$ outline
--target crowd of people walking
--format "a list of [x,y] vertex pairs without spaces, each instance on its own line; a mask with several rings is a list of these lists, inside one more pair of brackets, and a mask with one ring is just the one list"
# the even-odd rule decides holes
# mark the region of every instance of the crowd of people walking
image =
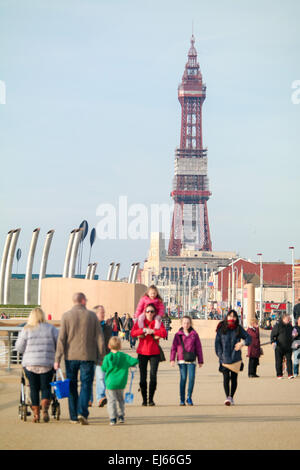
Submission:
[[[127,384],[129,368],[139,366],[139,385],[142,398],[142,406],[155,406],[154,398],[156,389],[159,364],[166,359],[160,343],[161,339],[167,339],[171,326],[171,320],[165,312],[163,303],[156,286],[151,286],[140,300],[133,318],[127,312],[121,319],[116,311],[107,321],[104,305],[96,305],[92,311],[87,309],[87,298],[82,292],[73,295],[73,307],[62,316],[59,330],[46,321],[45,314],[41,308],[34,308],[29,316],[27,323],[19,335],[15,346],[18,352],[22,354],[22,365],[30,385],[31,401],[34,423],[40,422],[41,418],[45,422],[49,421],[49,409],[51,393],[51,385],[55,372],[59,370],[64,358],[66,375],[70,384],[68,402],[70,423],[88,425],[89,408],[93,403],[93,383],[95,378],[96,402],[99,407],[107,406],[110,424],[125,423],[125,403],[124,392]],[[263,351],[261,347],[258,321],[254,318],[246,331],[241,325],[236,310],[230,310],[217,326],[215,340],[215,351],[219,364],[219,371],[222,375],[226,406],[234,405],[234,398],[238,385],[238,373],[243,369],[242,348],[247,346],[248,366],[248,378],[258,378],[257,369]],[[189,316],[184,316],[181,320],[181,326],[173,338],[170,356],[170,363],[173,368],[177,360],[179,375],[179,406],[193,406],[192,394],[194,389],[197,363],[200,369],[204,363],[201,340]],[[289,379],[299,374],[300,349],[300,312],[295,318],[296,326],[291,325],[289,315],[284,314],[272,330],[270,339],[275,352],[276,375],[279,379],[283,377],[283,364],[285,360]],[[132,349],[138,340],[135,358],[121,351],[122,343],[128,340]],[[150,372],[150,379],[148,384],[148,368]],[[294,367],[292,361],[292,352],[294,357]]]

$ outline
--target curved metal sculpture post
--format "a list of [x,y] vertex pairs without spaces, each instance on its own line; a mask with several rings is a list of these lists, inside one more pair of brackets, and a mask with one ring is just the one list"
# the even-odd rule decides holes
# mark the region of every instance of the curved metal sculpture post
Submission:
[[4,300],[4,288],[5,272],[7,263],[9,248],[11,243],[13,232],[13,230],[10,230],[7,235],[4,247],[1,264],[0,273],[0,304],[3,304]]
[[94,279],[96,270],[98,263],[93,263],[92,266],[90,276],[90,278],[88,279],[92,280]]
[[113,273],[113,278],[112,280],[116,281],[118,280],[118,276],[120,268],[120,263],[117,263],[115,266],[114,275]]
[[92,263],[89,263],[87,267],[86,276],[85,274],[85,279],[90,279],[90,275],[92,267]]
[[12,271],[13,262],[15,254],[16,248],[17,243],[21,229],[19,228],[15,230],[14,229],[12,236],[11,242],[9,248],[6,266],[5,270],[4,287],[4,291],[3,304],[6,305],[9,303],[10,287],[10,283]]
[[128,283],[132,283],[133,276],[135,265],[137,263],[132,263],[131,265],[130,272],[128,280]]
[[53,237],[55,230],[51,230],[47,232],[47,233],[45,241],[44,246],[41,263],[39,276],[38,297],[38,303],[40,306],[41,298],[41,283],[43,278],[45,277],[50,247],[52,242]]
[[140,265],[139,261],[138,263],[135,263],[135,267],[134,267],[132,279],[132,283],[136,283],[138,271]]
[[107,280],[110,281],[112,276],[112,274],[114,267],[115,263],[113,262],[111,262],[109,266],[107,277]]
[[70,234],[66,252],[64,265],[63,272],[63,276],[61,277],[65,278],[68,277],[68,276],[70,261],[71,252],[75,234],[76,230],[75,229],[70,232]]
[[76,261],[78,253],[79,245],[82,237],[83,229],[84,228],[79,228],[81,229],[76,229],[72,246],[70,260],[68,275],[67,277],[71,278],[74,277],[75,273]]
[[31,284],[32,276],[32,271],[36,247],[40,231],[40,228],[36,228],[33,232],[32,238],[29,251],[27,262],[26,272],[25,276],[24,293],[24,305],[30,305]]

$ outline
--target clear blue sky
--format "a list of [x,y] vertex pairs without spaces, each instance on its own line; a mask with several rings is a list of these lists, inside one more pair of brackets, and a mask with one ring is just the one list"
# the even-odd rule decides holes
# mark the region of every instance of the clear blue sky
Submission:
[[[0,105],[1,208],[0,252],[1,257],[7,230],[22,227],[19,243],[23,253],[18,272],[24,272],[32,229],[42,227],[34,270],[39,271],[39,260],[46,231],[56,229],[47,272],[61,273],[69,232],[85,218],[93,228],[99,221],[95,211],[101,203],[117,204],[119,195],[127,195],[129,204],[170,203],[175,147],[179,146],[180,112],[177,90],[186,63],[193,23],[199,62],[207,90],[207,97],[203,107],[203,140],[208,149],[208,168],[212,196],[208,204],[213,250],[235,250],[242,256],[256,260],[258,252],[262,252],[264,261],[290,261],[289,245],[296,245],[296,257],[300,258],[299,176],[300,138],[300,106],[291,103],[292,82],[300,79],[300,4],[298,0],[185,0],[142,1],[126,0],[0,0],[0,79],[6,83],[6,105]],[[147,258],[148,240],[96,240],[91,257],[99,263],[98,274],[106,276],[108,263],[113,259],[122,263],[121,275],[128,275],[130,262]],[[86,241],[84,255],[84,264],[89,252]]]

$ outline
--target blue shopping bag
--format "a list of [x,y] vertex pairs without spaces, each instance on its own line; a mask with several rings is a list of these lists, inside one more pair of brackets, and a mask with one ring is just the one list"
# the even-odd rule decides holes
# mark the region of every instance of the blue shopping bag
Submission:
[[131,378],[129,390],[130,391],[125,394],[125,403],[129,404],[133,402],[134,396],[132,392],[132,386],[134,375],[136,371],[136,368],[131,371]]

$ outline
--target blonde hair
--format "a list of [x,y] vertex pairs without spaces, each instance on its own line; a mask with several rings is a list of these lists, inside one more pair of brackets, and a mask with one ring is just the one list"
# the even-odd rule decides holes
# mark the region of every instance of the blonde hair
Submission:
[[121,348],[121,341],[119,337],[115,336],[111,337],[108,343],[109,348],[115,350],[119,351]]
[[40,323],[45,323],[46,321],[45,313],[44,312],[41,308],[37,307],[38,308],[35,308],[31,311],[26,325],[24,328],[33,328],[38,327]]

